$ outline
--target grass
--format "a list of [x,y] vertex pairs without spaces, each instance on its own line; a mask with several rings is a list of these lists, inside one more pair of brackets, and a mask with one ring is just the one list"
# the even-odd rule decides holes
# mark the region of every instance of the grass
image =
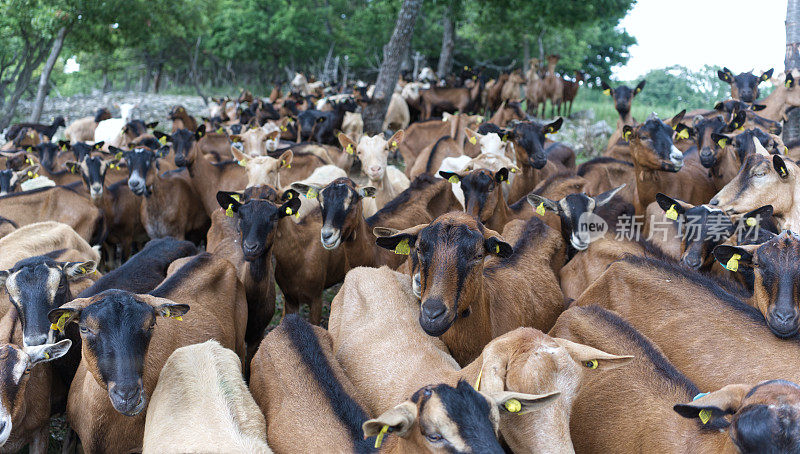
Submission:
[[[599,90],[582,87],[579,91],[572,108],[573,114],[580,111],[589,110],[593,110],[595,115],[595,121],[605,120],[607,124],[613,128],[615,127],[619,116],[614,107],[614,103],[610,96],[606,96]],[[662,119],[671,117],[679,112],[670,106],[661,105],[643,104],[639,99],[634,99],[632,103],[632,115],[638,121],[644,121],[653,111]],[[704,106],[686,106],[687,111]]]

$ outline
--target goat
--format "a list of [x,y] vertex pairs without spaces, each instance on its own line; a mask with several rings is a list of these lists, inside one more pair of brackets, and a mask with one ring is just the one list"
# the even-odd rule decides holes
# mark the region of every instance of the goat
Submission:
[[96,111],[95,116],[89,116],[78,119],[68,125],[64,132],[64,136],[70,143],[74,144],[80,142],[93,141],[96,128],[100,122],[111,118],[110,112],[105,108],[101,108]]
[[130,121],[132,112],[136,105],[128,103],[124,103],[119,106],[120,112],[120,118],[111,118],[100,121],[96,126],[93,138],[94,142],[105,142],[106,144],[110,144],[120,136],[126,124]]
[[14,141],[20,132],[24,129],[36,131],[39,134],[46,137],[51,141],[59,127],[65,127],[65,119],[61,116],[56,116],[51,124],[49,125],[34,123],[17,123],[10,126],[6,132],[5,136],[7,141]]
[[760,76],[756,76],[750,72],[743,72],[738,75],[734,75],[726,66],[723,69],[718,71],[718,76],[720,80],[729,84],[731,88],[731,98],[750,104],[754,103],[759,96],[759,90],[758,85],[762,82],[769,80],[772,77],[773,71],[772,67]]

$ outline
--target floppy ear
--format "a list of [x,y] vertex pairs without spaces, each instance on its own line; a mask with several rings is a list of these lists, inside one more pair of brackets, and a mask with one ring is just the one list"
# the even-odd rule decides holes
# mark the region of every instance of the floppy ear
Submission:
[[780,155],[773,155],[773,166],[776,171],[781,178],[784,179],[788,178],[789,174],[788,169],[784,160]]
[[377,189],[371,186],[366,186],[358,188],[357,189],[357,194],[363,198],[368,198],[375,197],[375,195],[377,191]]
[[388,427],[387,431],[395,434],[400,437],[407,435],[416,422],[418,411],[417,406],[410,401],[406,401],[385,412],[377,418],[369,420],[363,423],[362,428],[365,437],[370,437],[377,436],[382,430],[384,426]]
[[707,394],[697,398],[691,402],[684,404],[676,404],[673,408],[678,414],[686,418],[700,418],[705,425],[709,420],[727,415],[736,413],[740,407],[743,400],[753,386],[742,384],[732,384],[726,386],[719,390]]
[[96,270],[96,262],[89,260],[91,261],[79,262],[67,262],[62,264],[62,269],[69,281],[77,280],[95,272]]
[[218,191],[216,197],[219,204],[223,209],[227,210],[229,209],[233,212],[238,212],[238,208],[242,206],[241,199],[242,196],[239,193],[230,191]]
[[694,135],[694,129],[682,123],[678,123],[674,128],[676,132],[675,137],[677,139],[687,139]]
[[195,133],[195,140],[199,141],[206,133],[206,128],[205,124],[201,124],[197,129]]
[[645,86],[646,82],[646,80],[642,80],[636,87],[633,91],[633,96],[635,96],[642,91]]
[[338,140],[343,150],[347,153],[351,155],[355,154],[357,145],[356,146],[355,142],[348,136],[344,132],[338,134]]
[[274,140],[278,138],[280,134],[280,132],[279,130],[275,130],[266,134],[265,139],[266,140]]
[[64,164],[64,168],[68,170],[69,173],[74,174],[78,174],[79,172],[79,165],[77,162],[73,161],[66,161]]
[[540,206],[544,208],[552,211],[557,213],[559,210],[559,206],[557,202],[549,199],[543,196],[537,194],[531,193],[526,198],[531,205],[538,210]]
[[586,345],[573,342],[565,339],[553,337],[553,340],[557,342],[561,347],[565,348],[573,360],[579,363],[584,367],[588,369],[608,370],[620,367],[630,362],[635,357],[630,355],[614,355]]
[[69,350],[72,344],[71,339],[64,339],[53,344],[47,344],[35,346],[27,346],[22,348],[30,358],[30,362],[31,366],[42,362],[46,362],[54,360],[64,356]]
[[159,142],[163,145],[164,145],[168,142],[172,142],[172,138],[171,136],[160,131],[153,131],[153,134]]
[[542,131],[544,134],[548,134],[557,132],[561,127],[563,124],[563,117],[559,117],[554,121],[544,126]]
[[753,252],[757,249],[758,245],[740,246],[741,247],[726,245],[719,245],[712,250],[712,252],[715,258],[727,269],[734,272],[738,271],[739,265],[752,266],[753,262]]
[[728,83],[732,83],[733,79],[731,71],[726,67],[722,69],[724,70],[718,70],[718,76],[721,81]]
[[301,206],[301,202],[299,198],[300,197],[292,196],[279,207],[279,211],[278,216],[281,217],[296,214]]
[[51,329],[56,330],[63,331],[63,328],[72,321],[77,321],[81,313],[82,309],[91,303],[90,298],[78,298],[60,307],[51,310],[48,314],[48,320],[55,326],[51,326]]
[[756,111],[760,111],[766,108],[767,107],[766,105],[758,104],[754,104],[751,106],[751,110]]
[[761,221],[766,220],[770,220],[773,215],[773,205],[765,205],[742,215],[741,219],[749,225],[751,219],[760,224]]
[[537,395],[505,391],[492,393],[487,395],[495,404],[501,413],[511,413],[519,415],[525,414],[542,408],[553,403],[561,395],[558,391],[547,394]]
[[730,143],[731,139],[732,138],[724,134],[714,133],[712,133],[711,136],[712,140],[719,148],[723,148],[723,149]]
[[185,304],[165,303],[154,307],[158,315],[167,318],[171,318],[181,320],[181,317],[189,311],[190,306]]
[[389,151],[393,151],[397,149],[402,142],[404,138],[404,130],[399,130],[393,134],[393,135],[389,140],[387,144]]
[[234,159],[238,161],[239,165],[245,166],[250,158],[249,156],[241,151],[238,146],[232,145],[231,148],[231,153]]
[[94,150],[101,150],[105,143],[104,141],[98,141],[100,142],[96,142],[93,146]]
[[484,240],[484,245],[486,252],[498,256],[502,258],[507,258],[511,256],[514,252],[512,246],[507,243],[503,241],[497,236],[491,236]]
[[602,193],[594,197],[597,206],[602,206],[609,202],[619,191],[626,187],[626,183],[624,183],[617,187]]
[[622,136],[624,140],[629,142],[631,138],[632,138],[634,133],[634,129],[632,126],[628,125],[624,125],[623,128]]
[[112,154],[118,159],[123,157],[125,153],[126,150],[123,150],[114,146],[109,146],[109,150],[111,154]]
[[613,90],[605,81],[601,81],[601,85],[604,94],[609,96],[613,95]]
[[760,82],[763,82],[768,80],[772,77],[774,69],[775,68],[770,68],[769,70],[764,73],[760,76]]
[[670,197],[662,193],[657,193],[656,197],[656,201],[661,208],[665,212],[668,219],[677,220],[678,216],[684,217],[687,208],[691,208],[691,206],[682,201]]

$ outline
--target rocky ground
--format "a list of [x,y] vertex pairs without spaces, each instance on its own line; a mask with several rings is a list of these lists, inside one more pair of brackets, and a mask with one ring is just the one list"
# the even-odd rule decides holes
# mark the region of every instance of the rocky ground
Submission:
[[[94,114],[99,107],[109,108],[114,116],[119,115],[119,109],[114,106],[123,103],[138,104],[133,113],[133,118],[141,118],[147,122],[154,121],[162,122],[160,129],[168,129],[167,114],[174,105],[182,105],[192,114],[197,117],[206,115],[208,110],[199,96],[173,95],[133,92],[115,92],[102,94],[98,93],[90,95],[79,95],[63,98],[49,97],[45,103],[42,118],[43,124],[51,121],[53,117],[60,115],[65,116],[67,124],[76,119]],[[552,139],[564,142],[570,145],[580,157],[587,158],[598,156],[603,150],[609,137],[613,132],[613,126],[603,121],[595,121],[594,111],[588,110],[573,113],[572,117],[566,120],[559,133],[551,136]],[[24,119],[31,108],[31,101],[22,101],[18,109],[20,116]]]

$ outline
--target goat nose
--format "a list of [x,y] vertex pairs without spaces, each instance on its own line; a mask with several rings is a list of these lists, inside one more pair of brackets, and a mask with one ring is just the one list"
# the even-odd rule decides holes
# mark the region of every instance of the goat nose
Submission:
[[375,172],[379,172],[382,168],[381,166],[371,166],[369,169],[370,171]]
[[794,314],[791,312],[774,312],[773,314],[776,320],[777,321],[781,323],[786,323],[790,322],[794,318]]
[[130,401],[138,396],[138,388],[134,386],[127,386],[125,387],[115,386],[111,391],[115,396],[122,400],[126,401]]
[[246,239],[243,243],[244,248],[248,250],[251,250],[256,249],[257,245],[257,244],[251,241],[247,240]]
[[427,319],[432,320],[437,318],[444,314],[445,310],[444,305],[440,304],[426,304],[422,303],[422,313]]
[[23,336],[24,346],[37,346],[46,344],[48,339],[46,334],[37,334],[35,335],[27,335]]

